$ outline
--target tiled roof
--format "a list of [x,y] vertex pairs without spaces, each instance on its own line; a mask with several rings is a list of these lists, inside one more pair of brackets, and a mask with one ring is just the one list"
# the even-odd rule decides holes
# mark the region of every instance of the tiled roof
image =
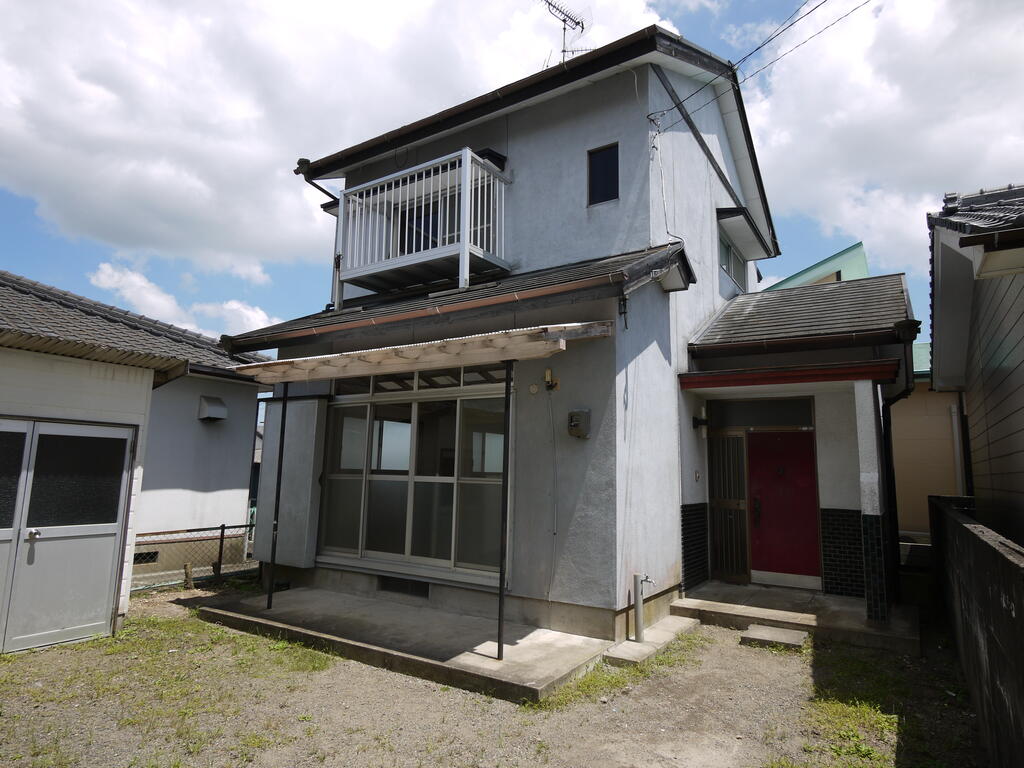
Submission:
[[764,341],[798,339],[892,330],[897,322],[913,318],[902,274],[889,275],[740,295],[731,300],[690,345],[697,347],[727,344],[753,344]]
[[392,318],[433,312],[440,313],[478,306],[481,301],[539,290],[555,293],[577,289],[579,283],[585,281],[628,286],[649,276],[653,270],[678,263],[690,282],[696,282],[681,245],[675,244],[646,250],[511,275],[489,282],[470,286],[466,291],[453,291],[403,298],[383,299],[379,296],[371,296],[346,302],[341,309],[322,312],[226,338],[231,349],[256,349],[273,347],[283,338],[347,330],[387,322]]
[[168,367],[154,364],[156,360],[187,361],[193,364],[227,369],[241,363],[265,360],[263,356],[251,354],[229,355],[217,340],[108,305],[0,270],[0,346],[47,352],[91,359],[161,368]]
[[1024,227],[1024,188],[1011,186],[1003,189],[984,191],[969,195],[947,195],[941,212],[928,215],[929,224],[933,226],[937,225],[967,233],[996,231]]

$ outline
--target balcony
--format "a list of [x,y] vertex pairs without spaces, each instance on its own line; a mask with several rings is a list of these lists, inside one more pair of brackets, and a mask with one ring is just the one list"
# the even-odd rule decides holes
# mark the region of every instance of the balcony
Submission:
[[496,166],[465,148],[458,152],[344,191],[339,224],[339,281],[375,291],[388,291],[420,285],[456,281],[459,287],[468,287],[470,278],[507,272],[509,268],[503,258],[505,188],[509,182]]

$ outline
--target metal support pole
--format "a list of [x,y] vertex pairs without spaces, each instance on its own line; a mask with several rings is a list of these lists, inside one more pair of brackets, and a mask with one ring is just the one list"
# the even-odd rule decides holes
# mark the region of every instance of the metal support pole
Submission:
[[502,494],[499,560],[498,615],[497,660],[503,660],[504,650],[504,604],[505,600],[509,510],[508,506],[509,486],[509,478],[512,392],[514,361],[506,359],[505,366],[504,420],[503,453]]
[[267,610],[271,610],[273,601],[276,555],[278,536],[279,514],[282,473],[283,465],[288,398],[289,382],[284,382],[281,404],[281,413],[276,472],[276,478],[272,530],[271,553],[268,571],[267,604]]
[[224,553],[225,531],[226,526],[223,522],[220,526],[219,535],[218,557],[215,572],[216,570],[215,576],[219,579],[222,575],[223,559]]

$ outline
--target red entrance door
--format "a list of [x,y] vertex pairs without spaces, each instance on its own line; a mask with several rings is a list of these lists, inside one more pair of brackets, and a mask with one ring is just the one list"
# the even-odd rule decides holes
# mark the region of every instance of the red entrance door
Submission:
[[795,431],[791,432],[750,432],[747,437],[749,492],[748,508],[751,549],[751,570],[812,576],[820,576],[819,530],[815,470],[814,436],[812,432]]

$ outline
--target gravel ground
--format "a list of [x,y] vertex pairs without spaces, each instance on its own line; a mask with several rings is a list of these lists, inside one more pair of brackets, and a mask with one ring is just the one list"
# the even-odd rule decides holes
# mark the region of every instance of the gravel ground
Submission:
[[[172,600],[203,594],[177,591],[133,599],[128,636],[3,658],[0,668],[0,764],[7,766],[263,766],[283,768],[310,766],[631,766],[735,767],[826,765],[912,765],[899,760],[899,735],[871,742],[881,760],[839,762],[839,753],[807,751],[823,731],[808,719],[808,702],[814,693],[814,667],[807,654],[773,652],[738,645],[739,632],[713,627],[700,629],[712,641],[695,651],[693,662],[660,670],[652,677],[596,700],[585,699],[554,711],[529,708],[198,622]],[[948,713],[966,728],[962,753],[950,765],[972,765],[976,754],[969,711],[962,705]]]

